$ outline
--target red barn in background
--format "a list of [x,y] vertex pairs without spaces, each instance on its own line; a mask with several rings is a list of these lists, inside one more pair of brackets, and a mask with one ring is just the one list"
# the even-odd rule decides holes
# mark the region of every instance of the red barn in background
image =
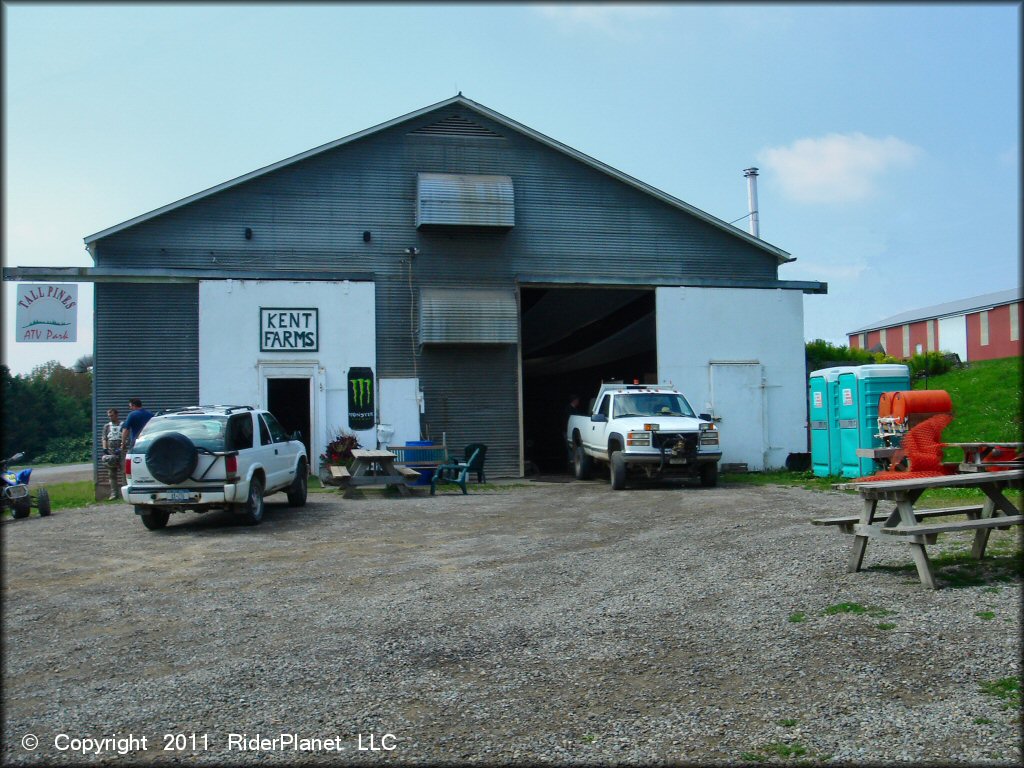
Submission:
[[1021,288],[1015,288],[914,310],[880,320],[848,334],[849,348],[874,349],[880,347],[889,355],[903,359],[926,352],[938,351],[955,353],[965,362],[1009,357],[1022,354],[1021,335]]

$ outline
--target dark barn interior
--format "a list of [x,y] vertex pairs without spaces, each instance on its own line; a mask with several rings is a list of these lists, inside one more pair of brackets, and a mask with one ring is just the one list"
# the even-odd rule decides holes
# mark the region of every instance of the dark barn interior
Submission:
[[582,408],[587,410],[602,381],[656,383],[657,369],[655,322],[655,292],[650,289],[522,287],[520,293],[524,447],[527,473],[557,474],[569,471],[564,436],[570,399],[573,394],[579,394]]

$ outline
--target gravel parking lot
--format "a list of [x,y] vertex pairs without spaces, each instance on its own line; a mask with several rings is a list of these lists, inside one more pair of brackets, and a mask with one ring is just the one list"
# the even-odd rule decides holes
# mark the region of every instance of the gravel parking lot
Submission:
[[[612,492],[604,482],[526,483],[507,490],[406,499],[315,494],[304,509],[288,509],[283,496],[272,497],[262,526],[240,527],[224,513],[175,515],[166,531],[147,532],[126,506],[98,506],[3,524],[4,764],[292,763],[629,764],[824,761],[867,763],[910,761],[1020,764],[1020,711],[985,686],[1019,675],[1021,580],[1002,581],[1019,530],[994,534],[987,577],[975,586],[928,591],[919,584],[904,546],[872,544],[860,574],[844,573],[850,538],[808,523],[814,517],[858,511],[854,496],[780,487],[657,488]],[[946,547],[969,547],[969,535],[949,537]],[[952,569],[937,572],[949,584]]]

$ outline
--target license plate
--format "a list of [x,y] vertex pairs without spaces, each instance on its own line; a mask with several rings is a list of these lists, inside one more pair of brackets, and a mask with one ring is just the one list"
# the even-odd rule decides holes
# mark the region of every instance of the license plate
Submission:
[[193,500],[197,497],[193,492],[182,490],[172,490],[165,493],[167,501],[184,502]]
[[672,465],[680,465],[685,464],[689,461],[684,458],[673,458],[668,461]]

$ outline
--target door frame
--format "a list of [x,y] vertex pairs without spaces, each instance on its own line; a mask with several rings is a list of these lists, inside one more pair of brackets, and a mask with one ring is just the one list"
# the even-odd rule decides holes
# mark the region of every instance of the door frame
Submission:
[[326,446],[326,424],[320,423],[321,415],[326,413],[325,406],[325,389],[323,385],[323,369],[317,361],[266,362],[260,361],[257,365],[259,379],[260,407],[267,408],[269,404],[269,379],[307,379],[310,383],[310,412],[309,416],[310,430],[308,437],[310,445],[310,453],[308,457],[309,471],[315,473],[319,467],[319,446]]

